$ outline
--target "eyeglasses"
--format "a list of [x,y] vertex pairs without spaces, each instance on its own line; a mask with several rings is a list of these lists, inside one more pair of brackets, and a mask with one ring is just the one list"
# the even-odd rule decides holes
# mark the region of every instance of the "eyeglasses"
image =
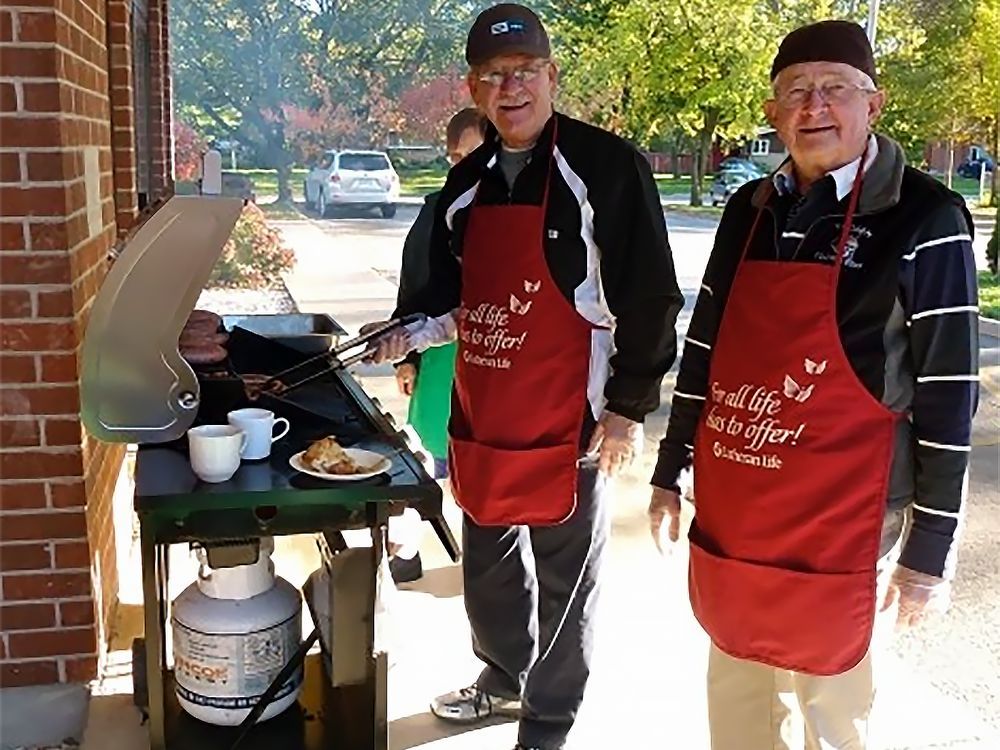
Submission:
[[863,86],[841,82],[831,82],[816,86],[796,86],[781,92],[775,92],[775,99],[782,107],[789,108],[800,107],[811,101],[813,92],[817,92],[824,103],[837,105],[847,103],[856,92],[875,93],[874,89]]
[[549,61],[546,61],[529,66],[525,66],[506,71],[495,70],[482,73],[476,76],[477,80],[494,88],[499,88],[509,78],[520,84],[524,84],[533,81],[549,65]]

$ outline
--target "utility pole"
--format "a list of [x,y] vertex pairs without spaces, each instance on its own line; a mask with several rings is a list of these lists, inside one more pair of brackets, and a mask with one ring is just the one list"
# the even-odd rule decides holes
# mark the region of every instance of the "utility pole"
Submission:
[[870,44],[874,47],[876,38],[878,14],[879,10],[880,0],[869,0],[869,8],[867,26],[867,34]]

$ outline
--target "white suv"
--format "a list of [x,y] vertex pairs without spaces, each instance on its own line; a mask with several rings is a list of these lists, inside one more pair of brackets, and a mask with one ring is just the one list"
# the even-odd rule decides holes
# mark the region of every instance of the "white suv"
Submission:
[[315,209],[320,216],[326,216],[333,207],[350,205],[356,207],[379,207],[384,218],[392,218],[395,214],[400,188],[399,179],[386,153],[378,151],[344,150],[326,152],[318,165],[312,168],[305,180],[304,193],[307,206]]

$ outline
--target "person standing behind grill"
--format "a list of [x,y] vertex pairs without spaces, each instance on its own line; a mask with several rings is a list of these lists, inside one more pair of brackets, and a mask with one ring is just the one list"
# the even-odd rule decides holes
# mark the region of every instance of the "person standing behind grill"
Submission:
[[[396,379],[401,394],[410,398],[408,421],[417,433],[424,448],[433,457],[435,479],[447,478],[447,433],[457,345],[450,343],[437,347],[433,347],[421,354],[413,353],[396,365]],[[404,242],[398,296],[392,318],[399,318],[415,312],[414,304],[429,282],[430,268],[429,253],[430,237],[440,190],[426,196],[424,203]],[[396,524],[390,523],[391,569],[395,583],[410,582],[422,577],[422,566],[417,543],[419,521],[414,524],[415,511],[408,509]],[[486,120],[476,108],[469,107],[459,111],[450,120],[446,129],[447,158],[453,167],[482,143]]]
[[862,28],[847,21],[827,21],[793,30],[781,43],[771,70],[773,93],[765,112],[792,155],[772,176],[743,187],[726,205],[689,329],[668,426],[652,481],[651,529],[658,544],[667,518],[671,540],[678,536],[678,476],[693,460],[695,517],[690,533],[690,597],[694,612],[712,640],[707,673],[712,750],[815,748],[862,750],[867,746],[867,723],[877,683],[881,637],[947,607],[964,507],[972,421],[977,399],[977,291],[971,220],[963,199],[929,176],[907,166],[900,145],[871,131],[886,98],[877,88],[873,52]]
[[430,284],[413,309],[430,317],[413,335],[391,334],[383,338],[379,359],[395,360],[410,348],[459,339],[450,426],[449,466],[454,494],[464,513],[464,591],[475,651],[486,666],[472,686],[435,698],[431,711],[444,720],[473,723],[497,714],[519,716],[519,748],[562,749],[580,706],[589,674],[600,573],[610,525],[608,478],[630,463],[642,448],[642,421],[658,405],[660,384],[676,355],[674,325],[683,300],[677,284],[658,192],[647,160],[619,137],[553,111],[558,72],[545,30],[535,13],[520,5],[504,4],[487,9],[476,20],[467,38],[468,83],[474,100],[490,121],[485,144],[450,171],[437,208],[430,249]]

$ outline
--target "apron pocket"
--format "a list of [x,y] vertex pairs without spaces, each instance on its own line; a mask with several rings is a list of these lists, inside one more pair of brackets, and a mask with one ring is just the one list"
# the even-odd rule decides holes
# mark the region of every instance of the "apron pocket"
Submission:
[[813,573],[790,570],[718,556],[708,551],[696,542],[697,528],[693,526],[690,546],[689,593],[695,616],[717,646],[729,655],[812,675],[833,675],[842,673],[857,665],[869,650],[875,606],[875,570],[850,573]]
[[577,447],[573,444],[515,450],[496,448],[484,444],[452,437],[449,448],[451,481],[457,502],[476,524],[483,526],[503,526],[518,525],[541,526],[556,525],[568,520],[576,506],[577,470]]

